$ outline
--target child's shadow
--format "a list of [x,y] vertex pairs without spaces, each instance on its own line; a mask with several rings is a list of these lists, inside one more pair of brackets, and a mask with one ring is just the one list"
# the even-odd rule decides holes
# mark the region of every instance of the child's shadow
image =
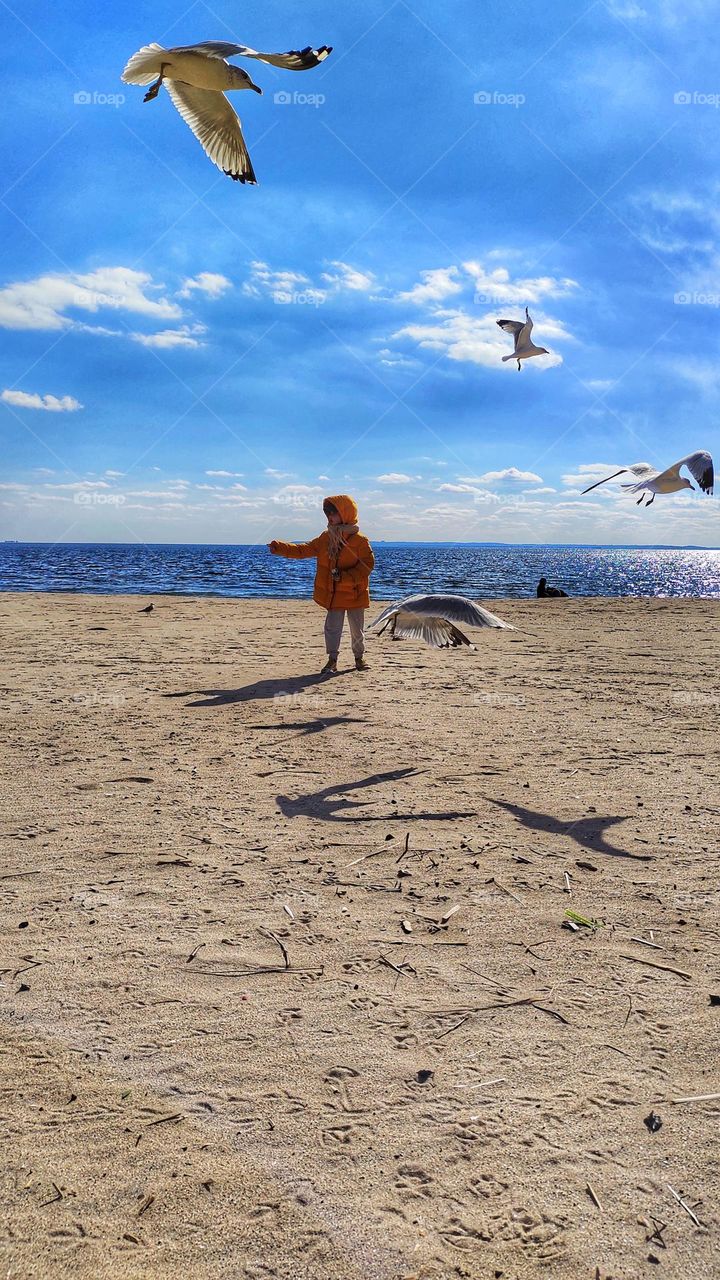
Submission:
[[340,672],[331,676],[318,673],[309,673],[305,675],[264,679],[238,689],[212,690],[191,690],[162,694],[167,698],[191,697],[198,694],[204,695],[197,700],[187,703],[192,707],[218,707],[230,704],[286,697],[290,698],[310,688],[336,679],[347,672]]

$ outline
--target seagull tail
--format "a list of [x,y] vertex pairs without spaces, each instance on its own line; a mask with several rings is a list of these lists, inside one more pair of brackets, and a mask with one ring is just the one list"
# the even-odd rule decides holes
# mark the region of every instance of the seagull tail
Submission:
[[121,80],[126,83],[138,85],[148,85],[159,76],[161,65],[161,56],[166,50],[156,42],[142,48],[130,58],[121,76]]

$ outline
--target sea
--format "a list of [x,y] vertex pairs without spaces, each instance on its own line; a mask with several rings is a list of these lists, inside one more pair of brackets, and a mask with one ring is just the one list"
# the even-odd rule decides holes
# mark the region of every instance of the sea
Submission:
[[[376,567],[371,579],[374,600],[392,600],[419,592],[453,592],[477,598],[520,598],[534,595],[541,575],[571,596],[720,598],[720,549],[559,545],[536,545],[375,542]],[[271,555],[263,545],[117,544],[0,542],[0,590],[271,598],[308,598],[312,592],[314,560],[288,561]]]

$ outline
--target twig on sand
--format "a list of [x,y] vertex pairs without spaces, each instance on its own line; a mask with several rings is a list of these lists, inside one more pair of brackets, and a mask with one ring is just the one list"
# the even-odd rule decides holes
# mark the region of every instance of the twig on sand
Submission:
[[154,1195],[149,1194],[144,1199],[137,1212],[137,1217],[140,1217],[151,1206],[155,1199]]
[[213,977],[242,978],[289,972],[295,975],[313,975],[319,977],[324,974],[324,967],[316,968],[295,968],[283,965],[284,966],[261,966],[235,970],[217,969],[206,969],[194,967],[192,971],[195,974]]
[[190,963],[194,959],[198,952],[202,947],[207,945],[203,942],[197,944],[195,948],[191,952],[187,958],[185,963]]
[[674,1190],[670,1184],[666,1184],[673,1197],[691,1218],[698,1227],[703,1225],[692,1210],[678,1192]]
[[657,949],[665,950],[666,949],[659,944],[657,944],[653,941],[649,941],[641,937],[631,936],[630,941]]
[[692,974],[677,968],[652,961],[643,957],[637,957],[624,953],[620,953],[621,958],[634,962],[643,964],[657,969],[675,974],[689,981],[692,981]]
[[465,1024],[469,1019],[470,1015],[469,1014],[436,1036],[435,1041],[443,1038]]
[[671,1099],[672,1104],[682,1104],[700,1102],[704,1102],[720,1100],[720,1093],[712,1093],[714,1094],[690,1096]]
[[384,964],[401,976],[407,976],[411,973],[417,976],[416,971],[413,966],[406,962],[398,966],[381,954],[378,958],[380,962]]
[[257,931],[262,935],[270,938],[280,947],[284,960],[284,966],[287,970],[290,966],[289,958],[287,950],[284,944],[277,934],[266,928],[260,927]]
[[64,1198],[62,1192],[54,1181],[50,1183],[54,1189],[56,1194],[47,1200],[41,1203],[39,1207],[44,1207]]
[[151,1121],[145,1126],[147,1128],[184,1119],[183,1113],[174,1113]]
[[521,905],[525,905],[523,899],[513,891],[508,888],[494,877],[491,877],[491,883],[493,883],[503,892],[512,898]]
[[354,860],[353,860],[346,865],[350,867],[357,865],[362,862],[378,855],[384,852],[388,852],[387,847],[369,852]]
[[35,870],[21,871],[16,872],[0,874],[0,880],[4,880],[14,878],[22,878],[40,874],[40,869]]
[[586,1190],[598,1209],[603,1212],[603,1207],[596,1193],[591,1184],[588,1181],[586,1185]]

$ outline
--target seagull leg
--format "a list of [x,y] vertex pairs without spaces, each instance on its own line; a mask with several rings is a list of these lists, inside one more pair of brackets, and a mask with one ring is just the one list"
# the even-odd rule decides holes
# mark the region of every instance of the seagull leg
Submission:
[[640,496],[638,500],[636,501],[636,505],[643,503],[645,495],[643,491]]
[[521,363],[519,359],[518,362],[518,371],[521,371]]
[[650,504],[651,505],[655,498],[655,494],[654,492],[647,502],[646,505],[648,508]]
[[156,98],[157,97],[164,78],[165,69],[168,63],[161,63],[160,74],[157,80],[150,87],[148,91],[145,95],[143,101],[147,102]]

